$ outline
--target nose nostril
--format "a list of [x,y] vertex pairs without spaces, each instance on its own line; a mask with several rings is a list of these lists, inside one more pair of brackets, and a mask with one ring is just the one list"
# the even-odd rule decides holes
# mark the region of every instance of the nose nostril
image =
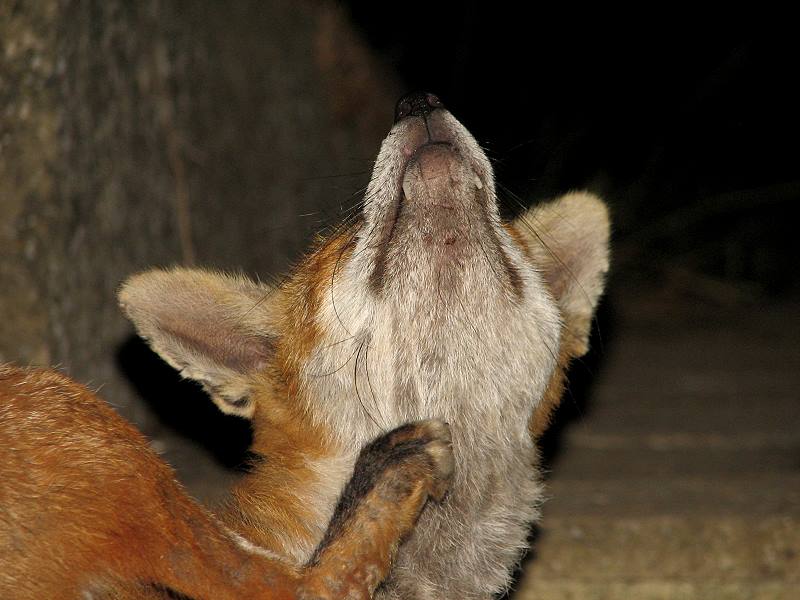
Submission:
[[440,99],[434,94],[428,93],[426,96],[427,101],[429,106],[433,108],[439,108],[444,107]]
[[435,94],[420,92],[414,92],[401,97],[396,106],[395,111],[395,123],[409,116],[418,116],[425,117],[434,110],[439,108],[443,108],[443,104]]
[[397,121],[409,115],[412,109],[410,103],[402,99],[398,103],[396,108],[395,121]]

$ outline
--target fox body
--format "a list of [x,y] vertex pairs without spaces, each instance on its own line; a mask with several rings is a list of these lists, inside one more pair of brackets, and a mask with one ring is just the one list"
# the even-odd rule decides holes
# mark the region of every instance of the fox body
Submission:
[[173,598],[172,592],[200,600],[336,600],[343,597],[366,600],[385,576],[400,541],[406,536],[429,496],[441,499],[449,480],[453,465],[447,426],[440,422],[428,421],[402,426],[370,443],[362,450],[325,535],[306,564],[298,564],[255,545],[229,529],[184,493],[168,466],[150,450],[144,437],[91,392],[57,372],[0,366],[0,597],[22,600]]
[[182,269],[152,271],[132,277],[120,290],[121,306],[156,352],[188,378],[201,382],[221,409],[253,420],[253,451],[266,457],[233,490],[225,521],[249,539],[302,565],[319,542],[361,446],[377,435],[410,420],[435,417],[451,424],[456,473],[444,503],[429,506],[398,558],[390,578],[378,593],[382,598],[488,598],[507,587],[511,571],[525,549],[530,524],[536,519],[543,490],[536,469],[535,436],[544,428],[562,390],[563,372],[570,359],[586,352],[591,319],[602,290],[608,265],[609,224],[604,204],[589,193],[574,193],[535,208],[509,224],[500,219],[491,164],[472,136],[431,94],[409,96],[399,102],[396,123],[381,146],[359,218],[316,246],[283,284],[273,287],[214,272]]

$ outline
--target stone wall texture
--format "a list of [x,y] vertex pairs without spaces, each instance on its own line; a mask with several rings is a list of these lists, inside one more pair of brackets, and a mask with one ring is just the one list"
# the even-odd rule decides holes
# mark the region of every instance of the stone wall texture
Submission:
[[125,2],[120,0],[14,2],[0,1],[0,361],[58,366],[78,380],[103,389],[102,395],[152,436],[160,426],[135,389],[143,382],[131,380],[119,363],[133,332],[116,306],[115,289],[131,273],[155,265],[200,264],[271,278],[288,267],[317,231],[358,199],[352,195],[365,181],[380,140],[390,125],[397,86],[374,60],[341,11],[327,3],[280,0],[269,2]]

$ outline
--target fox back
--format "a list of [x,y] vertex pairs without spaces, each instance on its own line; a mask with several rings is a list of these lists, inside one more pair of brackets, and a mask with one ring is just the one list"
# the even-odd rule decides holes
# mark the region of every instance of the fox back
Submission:
[[529,526],[537,517],[543,489],[536,469],[535,437],[543,430],[561,394],[564,370],[571,359],[586,352],[592,317],[603,288],[608,262],[609,223],[604,203],[582,191],[536,207],[509,223],[500,218],[491,163],[469,132],[430,94],[415,94],[400,100],[395,124],[381,146],[359,217],[317,245],[282,285],[270,286],[219,273],[181,269],[151,271],[131,278],[119,292],[122,307],[155,351],[187,377],[200,382],[223,411],[253,419],[254,452],[267,457],[233,491],[229,514],[246,514],[244,534],[276,552],[302,563],[319,540],[360,446],[376,435],[411,419],[438,418],[451,424],[456,474],[444,503],[430,506],[398,558],[389,581],[378,592],[385,598],[488,598],[507,587],[511,571],[525,549]]
[[372,441],[362,450],[323,538],[305,564],[294,563],[241,537],[186,495],[169,467],[150,450],[144,437],[86,388],[53,371],[0,365],[0,597],[21,600],[73,600],[77,598],[103,600],[190,598],[197,600],[335,600],[343,597],[366,600],[384,578],[400,542],[406,537],[430,495],[441,500],[453,470],[448,428],[441,422],[425,421],[402,426]]

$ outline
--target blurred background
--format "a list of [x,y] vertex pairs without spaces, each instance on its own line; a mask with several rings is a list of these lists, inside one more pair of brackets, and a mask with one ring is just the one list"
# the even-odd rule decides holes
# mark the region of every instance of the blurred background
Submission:
[[221,416],[193,385],[182,382],[135,338],[116,306],[115,289],[132,272],[158,265],[193,264],[237,270],[265,279],[277,277],[296,261],[314,236],[358,203],[380,141],[391,125],[394,102],[403,91],[423,89],[435,92],[485,147],[495,166],[505,215],[571,189],[588,188],[608,200],[615,228],[610,288],[597,319],[591,354],[572,367],[570,388],[556,422],[542,444],[551,497],[512,598],[790,598],[800,586],[800,359],[800,282],[793,206],[800,199],[798,50],[788,27],[670,12],[617,15],[468,1],[404,7],[364,1],[170,2],[0,1],[0,361],[55,365],[96,389],[149,436],[198,498],[213,503],[235,476],[248,442],[247,424]]

